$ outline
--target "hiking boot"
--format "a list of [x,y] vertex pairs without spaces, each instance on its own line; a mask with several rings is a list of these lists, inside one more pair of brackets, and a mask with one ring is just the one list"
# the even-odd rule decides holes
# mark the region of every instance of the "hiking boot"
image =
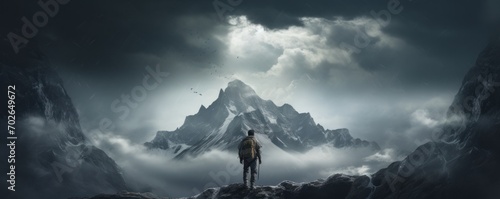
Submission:
[[250,187],[251,191],[252,190],[255,188],[253,184],[251,184]]

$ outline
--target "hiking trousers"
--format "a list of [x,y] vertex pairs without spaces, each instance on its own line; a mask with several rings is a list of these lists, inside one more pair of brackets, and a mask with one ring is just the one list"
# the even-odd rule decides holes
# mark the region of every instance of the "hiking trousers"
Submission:
[[255,159],[245,159],[243,163],[244,163],[243,174],[243,181],[245,185],[248,185],[248,177],[247,177],[249,169],[250,169],[251,173],[250,181],[250,185],[253,186],[255,182],[255,180],[257,173],[257,158],[253,158]]

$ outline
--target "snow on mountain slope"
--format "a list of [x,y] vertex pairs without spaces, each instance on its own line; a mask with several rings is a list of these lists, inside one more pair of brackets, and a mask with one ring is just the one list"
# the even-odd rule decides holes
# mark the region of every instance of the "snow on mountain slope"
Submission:
[[235,151],[239,142],[246,134],[247,130],[254,129],[258,135],[271,141],[262,145],[266,147],[275,146],[286,151],[305,151],[320,145],[327,144],[337,148],[348,147],[370,147],[378,151],[379,147],[376,143],[353,138],[347,129],[326,130],[320,125],[316,123],[309,113],[299,113],[289,104],[278,107],[271,101],[261,99],[251,87],[238,80],[230,81],[226,90],[220,90],[218,97],[208,108],[201,106],[197,114],[186,117],[184,124],[174,131],[159,131],[152,141],[144,144],[151,149],[176,150],[172,144],[183,144],[192,146],[184,150],[177,150],[177,158],[181,158],[187,155],[196,156],[213,149]]

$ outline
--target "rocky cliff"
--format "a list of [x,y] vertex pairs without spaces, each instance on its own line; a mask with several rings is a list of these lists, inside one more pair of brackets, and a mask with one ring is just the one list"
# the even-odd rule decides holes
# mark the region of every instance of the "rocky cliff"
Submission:
[[[12,192],[3,187],[2,196],[8,198],[67,198],[71,196],[86,196],[99,193],[112,193],[127,189],[120,170],[114,161],[105,153],[88,142],[80,127],[79,118],[70,98],[65,91],[63,83],[57,74],[51,67],[47,60],[34,44],[17,55],[11,55],[0,60],[0,79],[2,91],[6,93],[9,85],[15,86],[15,128],[16,160],[15,164],[16,178],[16,191]],[[2,173],[8,173],[10,169],[7,164],[0,164]],[[2,138],[2,147],[13,140],[7,140],[5,134]],[[8,157],[9,150],[1,150],[2,157]],[[2,105],[7,106],[7,98],[5,94],[1,101]],[[6,109],[1,109],[6,111],[2,114],[2,121],[7,121]],[[0,127],[7,130],[7,122],[1,122]],[[4,180],[2,186],[7,187]]]

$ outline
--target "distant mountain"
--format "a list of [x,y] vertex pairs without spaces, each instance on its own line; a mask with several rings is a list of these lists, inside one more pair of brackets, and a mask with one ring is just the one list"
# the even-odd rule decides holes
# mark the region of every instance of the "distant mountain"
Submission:
[[228,150],[232,151],[236,150],[238,143],[246,134],[247,130],[252,129],[256,130],[258,139],[262,140],[264,145],[269,144],[276,146],[286,151],[305,151],[315,146],[326,144],[339,148],[348,147],[370,147],[376,150],[380,149],[377,143],[367,141],[352,137],[347,129],[327,130],[315,122],[309,113],[299,113],[289,104],[278,107],[271,101],[260,98],[252,88],[239,80],[230,81],[225,91],[221,89],[217,99],[207,108],[202,105],[197,114],[186,117],[184,124],[174,131],[159,131],[152,141],[145,143],[147,147],[173,151],[177,158],[181,158],[187,155],[195,156],[213,149]]
[[[323,199],[335,198],[344,199],[394,199],[398,198],[413,199],[431,198],[456,199],[496,199],[500,198],[500,123],[500,37],[496,37],[479,56],[475,65],[467,73],[448,113],[449,122],[440,128],[436,129],[434,136],[439,139],[420,146],[403,160],[395,162],[373,174],[369,176],[350,176],[339,174],[335,174],[326,179],[307,183],[296,183],[285,181],[276,186],[262,186],[250,191],[244,189],[241,184],[234,184],[208,189],[199,194],[188,199],[273,198],[288,199],[306,199],[310,198]],[[114,195],[102,195],[90,198],[95,199],[139,198],[150,199],[159,197],[147,194],[122,193]]]
[[[8,85],[15,85],[15,129],[17,138],[16,143],[16,160],[15,164],[16,174],[16,192],[7,190],[7,183],[2,181],[2,198],[64,198],[90,195],[100,193],[111,193],[127,189],[120,170],[114,161],[105,153],[88,142],[81,129],[77,112],[64,88],[62,81],[45,58],[33,45],[17,55],[3,58],[0,62],[0,78],[1,86],[5,93],[0,101],[6,108],[7,104],[6,90]],[[7,110],[3,109],[1,128],[7,130]],[[0,165],[1,171],[4,175],[9,172],[7,161]],[[11,140],[6,139],[7,133],[1,138],[4,148]],[[7,159],[9,150],[0,150],[1,156]]]

